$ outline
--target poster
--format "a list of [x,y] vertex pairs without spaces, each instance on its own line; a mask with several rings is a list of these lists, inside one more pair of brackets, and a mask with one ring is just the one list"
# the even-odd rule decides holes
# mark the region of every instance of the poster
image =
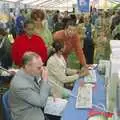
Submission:
[[90,10],[90,0],[77,0],[78,2],[77,1],[78,5],[78,10],[81,12],[89,12]]

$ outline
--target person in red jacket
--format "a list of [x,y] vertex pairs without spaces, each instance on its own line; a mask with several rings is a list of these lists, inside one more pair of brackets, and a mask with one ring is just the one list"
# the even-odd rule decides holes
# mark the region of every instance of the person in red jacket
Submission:
[[24,28],[24,31],[26,31],[22,34],[16,37],[15,41],[12,46],[12,50],[11,52],[13,61],[15,64],[16,65],[21,66],[22,64],[22,57],[25,52],[30,51],[34,52],[38,54],[39,54],[42,59],[43,63],[45,63],[46,62],[48,57],[47,48],[45,44],[43,39],[40,36],[34,35],[33,31],[34,27],[34,26],[33,22],[29,20],[30,21],[26,21]]

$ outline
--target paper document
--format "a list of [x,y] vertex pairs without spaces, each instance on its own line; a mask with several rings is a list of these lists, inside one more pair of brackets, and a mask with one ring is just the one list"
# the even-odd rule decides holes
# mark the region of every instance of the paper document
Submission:
[[90,75],[85,76],[84,78],[84,82],[92,83],[96,83],[96,71],[94,70],[89,70]]
[[76,108],[92,108],[92,87],[94,87],[90,84],[87,84],[81,87],[79,87],[76,101]]
[[67,100],[66,99],[56,98],[54,102],[54,100],[53,97],[48,97],[48,99],[46,105],[44,109],[44,113],[46,113],[52,115],[61,116],[61,115],[63,112],[67,103]]

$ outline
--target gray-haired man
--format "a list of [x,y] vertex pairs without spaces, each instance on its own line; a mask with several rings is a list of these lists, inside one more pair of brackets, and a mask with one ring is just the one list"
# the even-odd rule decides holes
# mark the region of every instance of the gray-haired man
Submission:
[[26,52],[23,57],[22,62],[23,66],[22,67],[16,74],[11,82],[10,87],[10,103],[11,113],[13,120],[44,120],[44,115],[41,108],[42,108],[45,106],[47,98],[50,92],[50,87],[48,84],[47,70],[43,67],[43,63],[40,56],[37,54],[33,52]]

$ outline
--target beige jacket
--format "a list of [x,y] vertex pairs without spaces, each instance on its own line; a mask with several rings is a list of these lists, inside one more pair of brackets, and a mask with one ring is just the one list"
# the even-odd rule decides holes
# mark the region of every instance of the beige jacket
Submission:
[[62,60],[60,62],[60,58],[55,54],[54,55],[50,57],[47,63],[48,73],[49,80],[53,81],[54,83],[62,87],[63,87],[65,82],[66,83],[72,82],[79,78],[79,76],[80,75],[76,74],[77,70],[73,70],[73,69],[66,68],[66,62],[62,56]]

